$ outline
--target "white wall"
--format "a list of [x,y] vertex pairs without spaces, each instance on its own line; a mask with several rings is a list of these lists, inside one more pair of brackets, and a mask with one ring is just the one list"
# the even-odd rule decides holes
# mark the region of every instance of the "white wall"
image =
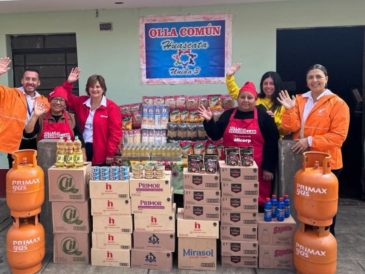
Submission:
[[[6,36],[12,34],[76,33],[78,56],[78,63],[82,70],[82,75],[80,83],[81,94],[87,77],[93,73],[102,74],[106,78],[108,89],[108,97],[119,103],[139,102],[143,95],[192,94],[225,93],[225,84],[166,85],[143,85],[140,80],[139,61],[139,18],[143,16],[156,15],[160,16],[169,15],[183,15],[213,13],[228,13],[233,15],[232,30],[232,62],[241,62],[243,66],[237,77],[239,85],[248,79],[258,83],[262,73],[268,70],[276,70],[276,30],[282,28],[303,28],[323,26],[346,26],[365,25],[365,0],[294,0],[286,2],[280,2],[189,8],[137,9],[100,10],[98,19],[95,15],[95,11],[86,11],[16,14],[0,14],[0,56],[5,56],[9,50],[6,43]],[[98,26],[100,22],[113,22],[113,32],[100,32]],[[7,164],[4,156],[0,156],[0,167],[6,168]],[[1,83],[12,85],[9,81],[10,77],[5,76],[0,79]]]

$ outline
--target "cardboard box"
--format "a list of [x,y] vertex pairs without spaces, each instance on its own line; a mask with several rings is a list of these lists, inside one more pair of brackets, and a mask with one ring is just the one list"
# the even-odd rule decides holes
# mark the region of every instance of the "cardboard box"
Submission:
[[263,219],[263,214],[258,214],[258,240],[260,245],[266,245],[289,246],[293,246],[294,235],[296,228],[296,223],[292,216],[286,218],[283,222],[279,222],[275,220],[266,223]]
[[91,216],[108,215],[130,215],[131,213],[131,206],[130,199],[128,198],[126,199],[92,199],[91,202]]
[[228,211],[222,211],[221,214],[221,225],[235,226],[248,225],[252,225],[257,224],[257,217],[258,213],[235,212]]
[[184,205],[194,205],[207,204],[220,205],[220,191],[218,190],[184,190]]
[[171,194],[171,185],[170,181],[171,177],[171,174],[165,174],[164,178],[160,179],[138,179],[130,178],[130,193],[131,197],[136,196],[153,197],[166,196]]
[[133,229],[132,216],[133,215],[101,215],[97,216],[93,216],[93,232],[98,232],[123,233],[127,233],[131,234]]
[[251,196],[258,197],[259,193],[259,183],[257,182],[247,182],[231,181],[229,182],[223,182],[221,183],[222,189],[222,196],[231,197],[249,197]]
[[293,246],[270,246],[260,245],[259,248],[259,267],[262,268],[266,268],[287,269],[291,269],[294,267],[293,264]]
[[175,233],[175,220],[176,204],[173,204],[173,211],[169,214],[156,214],[152,213],[148,214],[134,214],[134,224],[135,230],[141,231],[158,232],[164,232]]
[[53,263],[70,264],[89,264],[89,251],[90,247],[89,242],[89,234],[83,233],[57,233],[53,235],[54,239],[53,240],[54,245],[53,252]]
[[165,251],[156,251],[146,250],[132,249],[131,254],[131,266],[133,267],[137,267],[141,268],[158,270],[167,271],[169,272],[172,271],[173,257],[171,252]]
[[210,238],[219,239],[219,221],[204,220],[200,220],[184,219],[183,216],[183,209],[179,207],[178,211],[177,222],[177,237],[196,238]]
[[90,180],[89,184],[90,192],[90,198],[93,199],[97,198],[104,199],[110,199],[125,198],[123,199],[129,198],[129,182],[127,181],[98,181]]
[[217,240],[215,239],[184,238],[178,238],[178,268],[181,269],[204,270],[216,270],[217,262]]
[[221,228],[221,239],[229,240],[244,241],[257,241],[257,225],[256,225],[228,226],[222,225]]
[[83,202],[52,202],[52,213],[53,233],[87,233],[90,231],[89,216],[89,210],[88,201]]
[[218,205],[204,204],[200,205],[185,205],[183,214],[185,220],[186,219],[206,220],[210,220],[219,221],[220,219],[220,206]]
[[48,177],[49,197],[49,201],[86,201],[88,198],[88,182],[90,177],[91,163],[85,163],[84,167],[76,168],[58,168],[54,166],[48,169]]
[[130,250],[132,247],[132,234],[128,233],[112,232],[93,232],[92,235],[92,246],[93,248],[102,249],[119,249]]
[[242,257],[243,256],[258,257],[258,242],[256,241],[249,241],[229,240],[221,240],[221,255],[224,256],[238,256]]
[[224,195],[221,199],[221,204],[222,212],[227,211],[232,212],[230,211],[241,212],[246,212],[257,213],[258,211],[258,197],[250,197],[252,196],[246,197],[224,197]]
[[248,167],[246,166],[231,166],[227,165],[224,161],[220,161],[219,163],[220,167],[220,171],[221,179],[222,182],[239,182],[243,183],[248,182],[257,182],[258,180],[258,168],[255,162],[254,162],[253,166]]
[[220,178],[219,173],[210,174],[208,173],[196,173],[188,172],[188,168],[184,168],[183,173],[184,190],[185,189],[194,189],[199,190],[206,189],[219,190],[220,188]]
[[231,256],[222,256],[222,266],[227,266],[245,268],[257,268],[258,266],[258,258],[256,257],[251,257]]
[[175,250],[175,233],[161,232],[134,231],[133,234],[133,247],[136,249],[141,249],[157,251],[167,251],[174,252]]
[[91,265],[98,266],[104,266],[125,267],[130,267],[130,250],[112,249],[104,249],[92,248],[91,251]]
[[131,199],[131,203],[132,213],[135,214],[139,213],[146,214],[152,213],[159,214],[171,214],[173,210],[173,198],[172,194],[167,194],[169,195],[163,195],[156,197],[134,196]]

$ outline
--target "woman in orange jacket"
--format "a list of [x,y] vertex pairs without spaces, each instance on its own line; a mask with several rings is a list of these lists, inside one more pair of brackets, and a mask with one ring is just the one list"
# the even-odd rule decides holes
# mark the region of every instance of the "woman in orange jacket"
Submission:
[[[349,109],[345,101],[338,96],[327,89],[328,76],[326,68],[322,65],[316,64],[309,68],[306,78],[309,91],[300,95],[290,97],[287,91],[281,91],[278,99],[285,108],[282,118],[282,128],[293,133],[293,139],[299,140],[293,145],[292,150],[297,153],[301,153],[307,150],[312,150],[324,152],[331,155],[331,159],[330,163],[332,171],[337,177],[340,175],[343,166],[341,148],[347,136],[350,118]],[[330,229],[334,235],[335,217]]]

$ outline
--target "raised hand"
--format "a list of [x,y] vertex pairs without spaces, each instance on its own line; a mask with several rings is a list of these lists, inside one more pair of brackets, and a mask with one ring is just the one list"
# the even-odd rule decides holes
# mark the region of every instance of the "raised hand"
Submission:
[[74,67],[76,68],[72,68],[70,72],[68,77],[67,82],[71,83],[75,83],[79,78],[80,74],[80,68],[78,67]]
[[281,90],[279,94],[278,100],[286,109],[290,109],[294,107],[295,107],[296,101],[295,96],[290,97],[288,91],[286,90]]
[[3,57],[1,58],[0,59],[0,76],[6,73],[10,68],[9,66],[11,62],[11,59],[8,57]]
[[37,117],[38,117],[47,112],[48,111],[48,107],[42,102],[38,101],[35,101],[34,107],[34,111],[33,114]]
[[235,63],[237,64],[233,64],[230,68],[229,67],[226,74],[227,76],[231,76],[233,75],[240,69],[241,65],[240,63]]
[[213,114],[210,108],[206,108],[202,105],[200,105],[198,109],[198,112],[202,118],[203,117],[205,120],[210,121],[212,119],[213,115]]

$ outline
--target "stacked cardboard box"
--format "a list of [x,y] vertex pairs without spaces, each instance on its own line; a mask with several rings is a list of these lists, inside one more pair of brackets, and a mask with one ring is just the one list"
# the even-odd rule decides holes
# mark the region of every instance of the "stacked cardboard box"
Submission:
[[58,168],[53,166],[48,170],[49,186],[49,199],[52,204],[52,218],[54,237],[54,246],[53,259],[55,263],[76,263],[89,264],[89,233],[90,229],[88,195],[88,184],[90,176],[90,163],[86,163],[83,167],[77,168]]
[[296,225],[295,221],[292,216],[286,218],[283,222],[279,222],[275,220],[269,222],[265,222],[264,219],[263,214],[259,214],[258,219],[258,231],[259,253],[259,267],[262,268],[289,269],[293,269],[293,242]]
[[219,173],[195,173],[189,172],[185,168],[183,172],[184,180],[184,209],[178,209],[178,269],[185,269],[208,270],[215,270],[217,265],[217,240],[219,236],[220,204],[220,180]]
[[130,179],[130,190],[132,209],[132,213],[134,217],[135,228],[133,234],[133,246],[131,258],[131,263],[132,267],[139,267],[149,269],[154,269],[166,271],[171,271],[173,263],[173,253],[175,250],[175,213],[176,209],[173,203],[173,190],[171,186],[171,173],[166,173],[162,179]]
[[130,251],[132,247],[132,232],[133,228],[129,192],[129,180],[99,181],[90,180],[91,214],[93,218],[92,247],[91,252],[91,261],[92,265],[103,266],[130,267]]
[[222,187],[221,209],[221,245],[222,265],[228,265],[238,267],[244,267],[257,268],[258,264],[257,220],[258,208],[258,196],[259,192],[258,175],[258,169],[256,163],[252,166],[227,166],[224,162],[220,162],[221,183]]

